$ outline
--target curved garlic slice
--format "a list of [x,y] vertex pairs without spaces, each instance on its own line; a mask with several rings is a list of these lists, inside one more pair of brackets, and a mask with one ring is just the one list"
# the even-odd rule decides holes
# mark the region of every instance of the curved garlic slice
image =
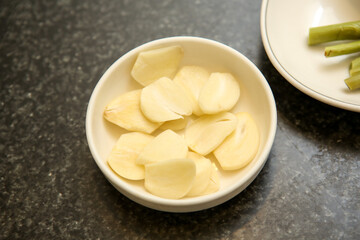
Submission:
[[233,170],[240,169],[244,167],[252,161],[258,151],[260,139],[259,132],[258,128],[255,122],[249,114],[245,112],[241,112],[236,114],[238,121],[236,129],[232,134],[227,137],[224,141],[214,152],[214,154],[221,166],[225,170]]
[[157,80],[151,84],[143,88],[141,95],[140,102],[141,109],[144,115],[150,120],[154,122],[163,122],[183,118],[183,116],[188,116],[192,114],[192,106],[190,98],[183,88],[168,78],[164,77]]
[[173,131],[169,129],[170,130],[166,130],[158,135],[148,144],[144,148],[140,153],[136,161],[137,164],[148,164],[157,162],[169,159],[181,158],[185,158],[188,152],[188,148],[184,138]]
[[135,161],[137,159],[138,155],[149,142],[151,142],[154,137],[150,135],[138,132],[132,132],[130,133],[122,134],[116,143],[107,159],[108,164],[116,173],[125,178],[132,180],[139,180],[144,179],[144,166],[136,164]]
[[190,190],[187,194],[188,197],[201,196],[203,191],[204,192],[208,185],[210,181],[210,177],[212,172],[212,164],[210,160],[199,154],[194,152],[188,152],[187,158],[194,160],[196,167],[196,175],[192,186]]
[[144,182],[146,190],[155,195],[160,197],[172,199],[178,199],[186,195],[189,191],[194,181],[196,173],[196,167],[194,161],[190,159],[170,159],[155,163],[145,165],[145,180]]
[[187,91],[191,98],[193,106],[193,113],[198,116],[203,115],[203,113],[199,106],[198,101],[199,95],[202,88],[205,83],[209,78],[210,74],[209,73],[206,69],[199,66],[183,66],[178,72],[175,76],[173,81],[179,84],[180,85]]
[[198,99],[201,110],[206,114],[214,114],[225,111],[228,111],[234,107],[238,100],[240,96],[240,87],[238,81],[229,73],[212,73],[209,78],[205,83],[201,91]]
[[140,52],[131,71],[132,77],[139,83],[144,86],[148,85],[162,77],[167,77],[172,78],[175,74],[177,70],[181,60],[184,54],[183,50],[181,46],[171,46],[157,49]]
[[189,125],[185,131],[185,139],[190,149],[204,156],[208,154],[221,144],[224,139],[236,128],[237,119],[235,115],[231,113],[227,112],[217,114],[213,115],[205,115],[197,119]]
[[186,128],[186,127],[190,120],[190,117],[186,116],[185,117],[181,119],[171,120],[163,123],[159,128],[165,130],[170,129],[174,131],[178,131],[183,129]]
[[148,120],[143,114],[140,108],[140,101],[141,89],[128,92],[121,95],[113,100],[106,106],[103,114],[104,118],[113,123],[129,131],[138,131],[147,133],[151,133],[159,127],[162,123],[155,123]]
[[216,192],[220,189],[220,178],[217,167],[216,168],[215,164],[212,164],[212,169],[210,177],[210,179],[209,183],[206,188],[201,194],[201,195],[205,195],[210,194]]

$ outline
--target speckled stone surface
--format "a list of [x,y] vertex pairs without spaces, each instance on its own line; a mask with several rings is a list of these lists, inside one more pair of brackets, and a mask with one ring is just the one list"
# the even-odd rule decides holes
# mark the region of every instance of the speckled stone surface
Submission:
[[[293,87],[278,73],[269,60],[262,45],[259,25],[261,0],[220,1],[215,0],[177,1],[173,0],[153,1],[77,1],[73,0],[45,1],[14,0],[0,1],[0,239],[360,239],[360,114],[331,107],[308,97]],[[87,103],[98,80],[111,63],[133,48],[145,42],[163,37],[176,35],[188,35],[204,37],[220,41],[240,51],[256,64],[266,77],[273,91],[277,103],[278,127],[274,145],[264,168],[252,184],[243,192],[224,204],[201,212],[178,214],[160,212],[145,208],[124,197],[107,182],[93,160],[87,145],[84,126]]]

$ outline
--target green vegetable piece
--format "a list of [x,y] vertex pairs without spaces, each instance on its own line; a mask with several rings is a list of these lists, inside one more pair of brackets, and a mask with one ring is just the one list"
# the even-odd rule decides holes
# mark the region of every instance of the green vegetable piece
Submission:
[[345,83],[350,90],[352,90],[359,89],[360,87],[360,73],[358,74],[356,74],[344,80]]
[[360,65],[359,67],[353,68],[352,67],[349,71],[350,76],[352,76],[356,74],[360,73]]
[[352,61],[350,65],[350,69],[356,68],[360,68],[360,57],[355,58],[353,61]]
[[310,28],[309,30],[308,45],[314,45],[316,44],[328,42],[340,40],[347,40],[360,39],[360,21],[355,21],[353,22],[348,22],[330,25]]
[[329,46],[325,48],[325,56],[328,57],[332,57],[342,55],[349,54],[357,52],[360,52],[360,41],[352,41],[354,42],[345,43],[332,46]]

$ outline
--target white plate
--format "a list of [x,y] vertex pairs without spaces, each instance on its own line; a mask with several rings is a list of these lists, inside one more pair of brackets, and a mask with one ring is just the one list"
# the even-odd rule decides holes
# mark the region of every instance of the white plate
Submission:
[[348,70],[350,61],[360,54],[354,54],[329,58],[325,58],[324,53],[325,44],[314,46],[307,46],[308,29],[312,27],[338,23],[342,22],[360,20],[360,0],[354,0],[263,0],[261,12],[261,30],[262,40],[266,51],[272,63],[282,76],[286,79],[294,86],[306,94],[318,100],[330,105],[344,109],[353,111],[360,112],[360,91],[356,90],[351,92],[344,83],[344,79],[349,76]]

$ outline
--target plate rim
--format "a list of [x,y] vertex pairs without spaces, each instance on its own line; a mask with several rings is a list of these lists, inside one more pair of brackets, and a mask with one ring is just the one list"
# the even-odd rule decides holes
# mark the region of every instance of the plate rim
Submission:
[[275,52],[271,46],[268,34],[267,23],[266,18],[267,20],[267,15],[268,5],[271,0],[263,0],[261,5],[260,24],[262,42],[268,57],[273,65],[277,70],[289,83],[302,92],[311,97],[319,101],[332,106],[346,110],[357,112],[360,112],[360,105],[343,101],[338,99],[336,99],[318,92],[302,83],[302,82],[291,75],[291,73],[286,70],[278,59]]

